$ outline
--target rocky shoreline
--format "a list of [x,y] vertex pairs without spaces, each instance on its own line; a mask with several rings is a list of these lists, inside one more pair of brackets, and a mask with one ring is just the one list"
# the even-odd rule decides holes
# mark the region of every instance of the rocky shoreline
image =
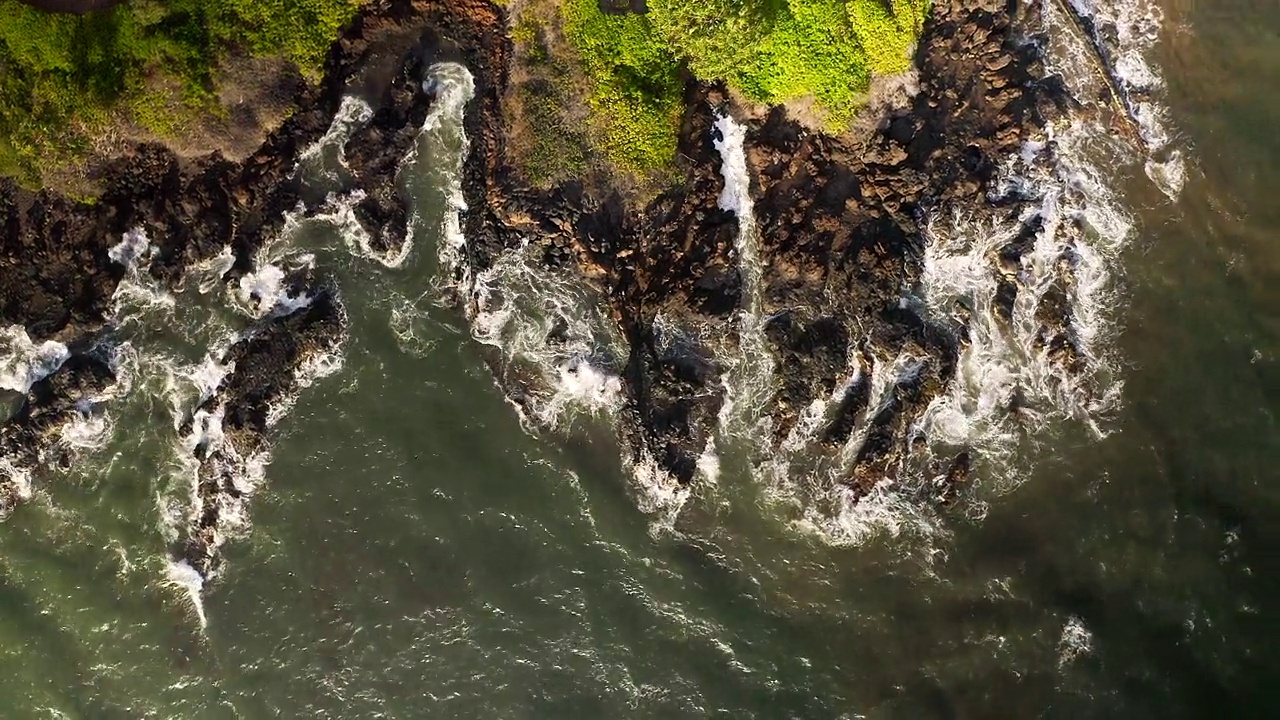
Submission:
[[221,366],[231,368],[212,394],[203,401],[179,430],[190,448],[192,460],[197,464],[195,502],[175,554],[208,580],[216,577],[221,565],[221,547],[248,515],[248,505],[254,493],[263,458],[270,445],[270,431],[282,406],[291,402],[306,379],[303,374],[308,364],[340,353],[346,330],[346,315],[334,287],[305,275],[289,279],[297,294],[309,293],[305,305],[281,316],[271,317],[252,327],[216,361]]
[[[921,281],[927,212],[945,212],[953,206],[1015,217],[1021,208],[1015,197],[989,203],[998,165],[1071,103],[1057,79],[1045,76],[1038,44],[1024,31],[1037,7],[992,0],[935,2],[917,51],[918,90],[907,105],[889,110],[866,136],[840,139],[809,131],[780,107],[749,123],[745,147],[760,240],[765,333],[774,359],[777,390],[769,409],[777,447],[806,407],[833,394],[846,376],[862,376],[850,385],[819,433],[829,447],[844,445],[856,424],[870,424],[846,484],[861,494],[900,471],[920,437],[912,428],[930,402],[946,389],[966,339],[966,308],[956,307],[955,317],[943,324],[907,304],[906,297]],[[513,186],[512,172],[488,172],[484,194],[468,179],[469,207],[498,208],[498,217],[470,217],[476,267],[487,267],[512,234],[536,238],[551,266],[573,257],[582,274],[603,291],[631,352],[618,372],[624,379],[628,419],[623,426],[633,461],[651,460],[683,484],[692,481],[725,401],[721,365],[711,347],[736,334],[743,282],[734,237],[739,230],[738,218],[716,206],[724,185],[711,127],[717,111],[734,112],[721,89],[692,85],[678,149],[685,175],[679,187],[638,208],[616,194],[586,191],[576,183],[540,193]],[[1066,364],[1078,363],[1070,336],[1070,305],[1044,301],[1038,311],[1045,345]],[[901,356],[913,358],[917,367],[894,385],[886,403],[870,409],[867,381],[876,365],[890,365]],[[938,497],[952,498],[969,471],[970,455],[961,449],[939,474]],[[1008,308],[1019,289],[1015,272],[1002,278],[1000,303]],[[1005,266],[1016,266],[1026,247],[1013,243],[1000,253]]]
[[[376,252],[392,254],[405,242],[409,212],[395,176],[436,97],[423,78],[430,63],[452,59],[468,66],[476,93],[464,112],[469,149],[463,165],[465,269],[472,274],[494,266],[504,254],[533,246],[547,270],[579,278],[599,290],[628,350],[615,366],[626,400],[621,434],[633,461],[649,459],[679,483],[692,483],[726,401],[719,349],[737,342],[744,283],[736,242],[741,220],[717,204],[725,185],[713,127],[718,112],[737,112],[723,89],[690,83],[680,142],[682,184],[641,205],[616,190],[573,183],[543,191],[525,185],[504,150],[504,109],[512,52],[503,9],[487,0],[387,0],[369,3],[332,49],[321,85],[301,89],[297,112],[243,163],[213,156],[185,162],[163,147],[144,146],[106,167],[102,198],[86,204],[0,180],[0,326],[20,325],[35,340],[54,339],[75,348],[109,327],[112,297],[125,272],[108,251],[126,232],[142,229],[158,249],[145,272],[166,285],[178,286],[189,269],[230,249],[235,260],[225,283],[254,270],[257,252],[308,199],[295,169],[302,152],[325,134],[347,93],[371,99],[372,117],[354,131],[342,149],[356,189],[364,194],[354,209]],[[761,302],[777,382],[769,409],[776,444],[783,441],[809,404],[832,395],[851,374],[865,379],[849,384],[818,433],[827,447],[843,446],[859,424],[869,428],[845,484],[861,493],[901,471],[921,437],[912,428],[924,409],[951,382],[968,330],[963,306],[948,323],[927,317],[902,299],[921,279],[926,213],[962,204],[1009,217],[1018,213],[1017,199],[989,202],[998,164],[1068,104],[1065,93],[1041,68],[1038,44],[1025,34],[1034,5],[988,0],[937,0],[916,57],[919,89],[907,106],[893,109],[862,138],[838,139],[808,131],[778,107],[748,124],[745,149],[762,255]],[[317,353],[331,352],[345,331],[341,301],[329,285],[309,277],[296,280],[311,305],[253,326],[223,359],[236,367],[195,414],[219,414],[226,440],[220,448],[197,446],[199,502],[178,555],[208,578],[218,571],[223,507],[246,500],[227,469],[270,444],[266,407],[296,392],[298,367]],[[38,383],[0,428],[0,504],[16,502],[14,466],[35,474],[67,408],[111,380],[110,369],[74,351],[60,369]],[[1044,347],[1066,366],[1082,362],[1072,348],[1070,303],[1046,300],[1039,309]],[[887,402],[870,407],[872,369],[906,355],[918,366],[895,382]],[[970,456],[963,447],[938,475],[937,498],[952,501],[969,473]],[[1008,308],[1019,290],[1015,273],[1004,275],[997,300]],[[1015,266],[1026,248],[1014,242],[999,254],[1005,266]],[[463,283],[456,299],[462,308],[473,301]],[[182,432],[196,433],[194,415]]]

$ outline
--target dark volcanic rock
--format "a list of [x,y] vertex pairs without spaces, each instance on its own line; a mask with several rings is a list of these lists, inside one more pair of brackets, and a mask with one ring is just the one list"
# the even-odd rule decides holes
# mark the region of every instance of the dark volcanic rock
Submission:
[[70,325],[94,326],[100,322],[116,286],[124,274],[123,269],[112,264],[107,254],[107,243],[97,208],[76,203],[50,193],[31,193],[17,188],[10,180],[0,179],[0,325],[23,325],[34,337],[43,338],[58,334]]
[[[748,156],[761,190],[756,206],[765,260],[765,305],[775,317],[770,334],[781,369],[774,425],[781,435],[793,425],[798,412],[815,399],[826,397],[857,362],[850,343],[864,343],[879,364],[906,357],[914,364],[910,379],[897,381],[886,404],[875,413],[849,483],[864,490],[894,470],[916,440],[905,435],[912,422],[951,379],[964,329],[938,326],[917,312],[904,296],[920,281],[925,241],[921,223],[926,211],[945,211],[951,204],[981,204],[990,192],[997,161],[1013,152],[1064,103],[1057,84],[1043,81],[1036,48],[1020,35],[1010,4],[997,0],[950,0],[935,3],[916,53],[920,87],[909,108],[894,111],[866,138],[846,141],[808,132],[777,108],[749,136]],[[839,442],[848,437],[849,415],[861,412],[866,402],[856,384],[839,404],[839,419],[828,428],[826,439]],[[1011,281],[998,289],[997,306],[1010,308],[1017,288]],[[1014,264],[1029,245],[1012,245],[1007,259]],[[847,337],[826,328],[857,327],[859,336]]]
[[[998,161],[1013,152],[1067,102],[1058,83],[1043,79],[1038,47],[1018,31],[1018,5],[996,0],[945,0],[935,3],[916,54],[920,89],[907,106],[890,112],[872,133],[844,140],[808,131],[778,107],[750,128],[746,148],[760,237],[766,334],[776,367],[777,393],[770,409],[777,441],[791,432],[802,409],[830,397],[845,380],[857,375],[826,418],[820,440],[835,446],[848,442],[854,427],[865,421],[868,430],[847,483],[861,492],[894,473],[922,439],[910,429],[951,380],[966,336],[964,307],[945,325],[926,317],[908,297],[922,277],[925,213],[987,202]],[[548,267],[565,269],[570,251],[584,277],[601,289],[630,349],[623,377],[633,426],[627,430],[633,459],[648,455],[678,480],[689,481],[725,399],[711,346],[733,340],[744,293],[735,247],[738,220],[716,206],[723,182],[712,138],[713,108],[724,102],[720,90],[692,84],[689,90],[680,148],[682,183],[644,207],[632,207],[619,196],[570,185],[541,193],[519,185],[493,139],[501,125],[467,126],[485,154],[469,158],[464,186],[468,203],[467,232],[472,269],[482,270],[523,235],[543,245]],[[1042,311],[1045,344],[1069,360],[1069,309],[1049,302]],[[877,368],[894,374],[890,391],[880,407],[870,408],[870,374]],[[1012,307],[1017,284],[999,287],[996,305]],[[1007,261],[1015,264],[1028,246],[1010,246]],[[662,335],[680,337],[676,344],[659,340]]]
[[72,355],[53,373],[32,385],[15,412],[0,425],[0,517],[7,515],[23,498],[23,485],[28,485],[44,467],[62,464],[68,460],[57,443],[62,429],[88,410],[88,406],[115,383],[116,379],[108,364],[89,354]]
[[[146,271],[175,287],[193,264],[216,256],[229,246],[236,261],[227,281],[253,269],[255,252],[282,229],[286,212],[297,209],[304,189],[295,171],[300,155],[328,130],[344,95],[354,92],[369,100],[375,114],[344,146],[355,179],[367,193],[356,214],[367,224],[376,249],[393,250],[403,242],[408,211],[395,186],[395,175],[435,98],[423,85],[426,66],[438,60],[459,60],[477,74],[477,96],[465,119],[473,144],[466,171],[475,187],[491,174],[500,137],[497,128],[499,88],[504,87],[510,50],[502,9],[484,0],[376,0],[366,4],[329,51],[322,83],[297,88],[296,112],[247,159],[234,163],[218,155],[182,159],[163,146],[141,145],[101,169],[102,196],[94,202],[78,202],[47,192],[34,193],[0,179],[0,327],[20,325],[35,339],[55,338],[79,346],[108,322],[112,297],[126,270],[110,260],[108,249],[134,227],[145,230],[156,252]],[[269,322],[233,348],[226,359],[237,365],[213,402],[222,414],[225,443],[201,448],[200,504],[182,554],[206,577],[217,565],[217,548],[226,531],[224,510],[246,499],[235,483],[235,463],[267,447],[266,409],[294,392],[298,366],[340,338],[344,316],[331,289],[322,288],[308,309]],[[95,361],[76,354],[58,374],[35,387],[15,414],[0,420],[0,452],[24,468],[43,457],[53,433],[72,417],[69,410],[88,390],[65,378],[82,378]],[[296,276],[288,280],[295,291],[317,292],[311,279]],[[7,509],[17,498],[10,487],[0,504]],[[485,216],[477,212],[468,220],[474,230]]]
[[221,562],[220,546],[238,527],[228,525],[228,514],[237,522],[246,514],[248,501],[253,490],[253,466],[269,450],[272,409],[292,400],[299,388],[299,370],[316,358],[338,352],[345,334],[346,315],[332,288],[322,285],[308,292],[312,299],[309,305],[284,316],[272,318],[251,329],[245,338],[234,344],[218,362],[234,367],[214,392],[184,424],[181,433],[194,439],[194,451],[198,466],[197,506],[192,511],[190,523],[178,555],[208,580],[216,574]]
[[[500,9],[490,3],[477,1],[398,0],[371,3],[343,33],[327,59],[323,83],[298,89],[297,111],[248,158],[236,164],[217,155],[183,160],[162,146],[142,145],[103,169],[103,195],[94,203],[80,203],[47,192],[33,193],[0,179],[0,324],[21,324],[36,338],[92,331],[103,323],[115,287],[125,273],[110,262],[106,250],[132,227],[143,227],[160,251],[149,269],[158,278],[175,283],[192,263],[215,256],[228,246],[235,252],[237,273],[250,269],[255,250],[281,230],[287,212],[297,208],[302,187],[293,170],[302,151],[319,139],[329,127],[343,95],[353,90],[371,94],[375,115],[346,145],[349,161],[369,196],[359,213],[373,225],[371,234],[392,246],[403,240],[406,210],[394,187],[395,174],[430,107],[431,96],[422,86],[425,64],[434,60],[461,59],[477,73],[481,108],[495,113],[493,92],[483,96],[489,82],[503,84],[509,46]],[[494,132],[473,110],[467,120],[475,141],[470,172],[485,171],[481,156]],[[391,83],[367,83],[365,69],[390,61],[399,69]]]

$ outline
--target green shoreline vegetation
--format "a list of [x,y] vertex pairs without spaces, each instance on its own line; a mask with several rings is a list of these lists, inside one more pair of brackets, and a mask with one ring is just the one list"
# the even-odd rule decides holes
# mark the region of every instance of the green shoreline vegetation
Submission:
[[325,56],[340,28],[354,16],[361,0],[138,0],[83,16],[50,14],[13,0],[0,0],[0,175],[15,176],[27,184],[38,184],[44,171],[53,165],[85,156],[114,113],[123,109],[132,121],[163,138],[176,132],[176,118],[217,111],[214,82],[219,63],[235,48],[260,56],[281,57],[296,64],[304,75],[318,76]]
[[[513,22],[512,37],[538,67],[539,84],[527,84],[516,99],[532,130],[524,166],[535,183],[578,174],[587,164],[586,148],[597,150],[611,167],[636,177],[652,177],[672,167],[686,78],[722,81],[746,100],[769,105],[807,99],[826,130],[836,132],[846,127],[863,102],[873,77],[907,71],[928,8],[925,0],[647,0],[642,14],[615,4],[627,0],[528,0]],[[217,69],[233,50],[288,60],[306,76],[317,77],[329,46],[363,0],[136,0],[84,16],[48,14],[15,0],[0,0],[0,173],[34,186],[48,180],[49,170],[77,162],[92,154],[96,139],[122,120],[161,138],[178,138],[186,121],[226,111],[217,103]],[[584,108],[589,122],[569,118],[573,107]]]
[[599,0],[566,0],[560,5],[565,38],[577,53],[590,80],[590,105],[606,156],[619,168],[642,174],[666,167],[674,157],[685,69],[703,80],[722,81],[751,101],[772,105],[811,97],[826,130],[836,133],[848,125],[863,102],[873,76],[893,75],[910,69],[912,49],[922,29],[929,0],[648,0],[645,14],[603,12]]

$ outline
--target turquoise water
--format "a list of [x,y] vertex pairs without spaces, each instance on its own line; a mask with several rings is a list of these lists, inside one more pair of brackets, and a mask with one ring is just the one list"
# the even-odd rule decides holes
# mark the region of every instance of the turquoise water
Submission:
[[640,512],[606,418],[579,417],[564,431],[528,434],[492,378],[496,351],[473,341],[463,315],[435,301],[442,176],[457,138],[449,132],[406,174],[420,214],[418,245],[399,269],[351,254],[338,228],[308,223],[290,241],[336,277],[351,318],[342,369],[305,390],[280,426],[266,483],[253,502],[251,532],[227,545],[228,572],[203,595],[204,628],[181,588],[166,587],[165,501],[181,495],[172,402],[189,409],[196,391],[181,375],[245,322],[219,293],[186,292],[171,310],[131,310],[167,322],[125,324],[140,359],[132,393],[115,407],[110,441],[0,526],[0,692],[7,717],[326,717],[733,718],[1184,717],[1268,715],[1280,662],[1273,652],[1280,601],[1280,496],[1276,413],[1280,406],[1280,207],[1272,199],[1280,171],[1280,6],[1261,0],[1226,0],[1207,6],[1170,1],[1155,59],[1169,84],[1162,98],[1190,161],[1186,185],[1174,204],[1136,167],[1117,168],[1116,182],[1139,227],[1123,256],[1114,348],[1124,389],[1102,440],[1072,422],[1057,425],[1019,446],[1021,485],[930,520],[934,525],[838,547],[790,522],[793,514],[748,473],[742,447],[723,449],[721,478],[690,498],[674,520]]

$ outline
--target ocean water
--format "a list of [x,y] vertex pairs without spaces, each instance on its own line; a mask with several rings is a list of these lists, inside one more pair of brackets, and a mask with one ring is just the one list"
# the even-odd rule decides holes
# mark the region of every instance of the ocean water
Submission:
[[[618,387],[592,353],[617,341],[600,329],[590,296],[516,262],[462,281],[485,292],[462,312],[440,302],[458,259],[456,168],[462,142],[455,113],[468,96],[465,69],[436,68],[445,98],[402,176],[415,208],[413,244],[401,258],[374,255],[351,220],[338,152],[326,144],[305,161],[318,189],[333,189],[322,219],[293,223],[244,283],[223,289],[217,262],[175,295],[132,273],[117,299],[126,387],[67,434],[79,462],[39,482],[32,500],[0,526],[0,717],[642,718],[1125,718],[1273,717],[1280,636],[1280,248],[1280,94],[1280,6],[1268,0],[1162,0],[1160,4],[1078,0],[1080,10],[1122,20],[1117,68],[1135,92],[1144,148],[1107,143],[1089,129],[1056,128],[1059,144],[1080,148],[1055,164],[1010,169],[1043,191],[1042,212],[1061,221],[1046,243],[1071,241],[1079,253],[1075,294],[1094,369],[1085,391],[1046,376],[1018,335],[977,334],[965,384],[929,415],[933,434],[983,445],[978,497],[940,513],[914,509],[891,490],[854,509],[837,497],[811,498],[794,480],[804,458],[801,434],[773,458],[752,451],[751,362],[726,375],[731,397],[743,398],[703,463],[704,482],[685,495],[621,461],[612,423]],[[334,277],[351,320],[342,354],[318,367],[276,426],[275,444],[241,530],[226,543],[227,570],[207,589],[169,560],[169,545],[184,519],[191,471],[177,424],[218,378],[217,353],[279,300],[279,271],[307,262]],[[975,289],[971,263],[1000,228],[974,229],[961,218],[936,218],[923,308]],[[1042,389],[1045,414],[1030,431],[1009,429],[989,408],[1011,386]],[[524,341],[561,315],[571,329],[568,349],[548,356]],[[506,378],[530,377],[546,391],[518,409],[504,398],[493,369]],[[146,262],[142,237],[121,238],[121,262]],[[907,360],[871,371],[873,386],[910,366]],[[1064,73],[1081,72],[1068,44],[1058,57]],[[353,99],[343,122],[358,123],[368,113]],[[1048,265],[1022,268],[1030,278],[1052,279]],[[747,214],[750,203],[726,193],[723,203]],[[722,153],[734,152],[726,121]]]

